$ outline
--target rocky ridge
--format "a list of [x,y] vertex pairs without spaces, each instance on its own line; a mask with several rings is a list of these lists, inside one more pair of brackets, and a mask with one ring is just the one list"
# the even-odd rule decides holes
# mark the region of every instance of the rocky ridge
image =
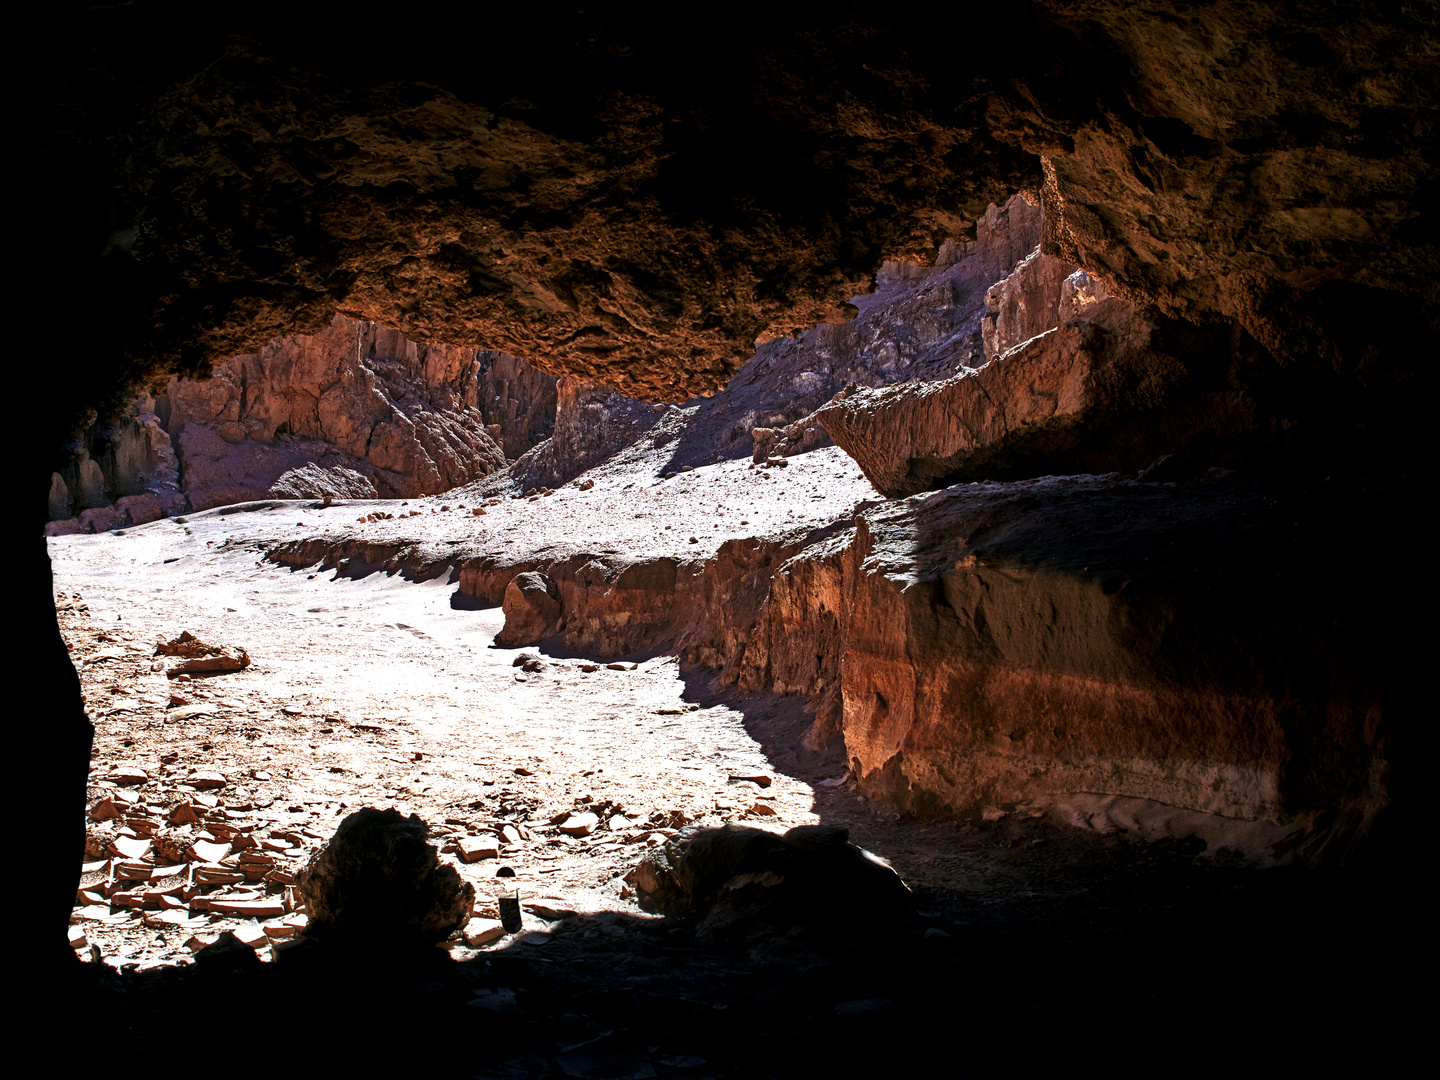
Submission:
[[173,377],[158,395],[144,395],[132,407],[134,418],[88,433],[88,443],[106,447],[102,462],[93,461],[84,444],[75,449],[75,463],[52,479],[49,535],[104,531],[179,513],[262,498],[353,498],[406,497],[441,492],[506,466],[505,446],[515,458],[549,436],[555,413],[555,380],[507,354],[416,343],[382,326],[338,317],[324,333],[277,339],[255,354],[226,360],[204,381]]

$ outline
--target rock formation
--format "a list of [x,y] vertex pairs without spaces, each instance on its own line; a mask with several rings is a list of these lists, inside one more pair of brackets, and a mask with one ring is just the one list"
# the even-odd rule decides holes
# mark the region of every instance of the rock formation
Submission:
[[411,937],[422,942],[443,940],[469,921],[475,898],[474,887],[461,879],[453,867],[439,865],[437,849],[427,842],[428,830],[418,816],[366,808],[350,814],[340,824],[334,835],[297,879],[306,900],[310,934],[349,936],[368,947],[407,943]]
[[[1023,403],[997,441],[921,448],[890,473],[932,472],[920,486],[989,479],[1138,469],[1168,453],[1182,502],[1209,468],[1241,466],[1284,507],[1287,492],[1418,472],[1428,444],[1427,347],[1440,333],[1440,252],[1433,223],[1440,20],[1433,5],[1034,3],[950,10],[920,27],[909,8],[852,7],[818,21],[801,9],[713,19],[705,35],[682,37],[635,14],[570,10],[544,22],[543,63],[527,9],[391,21],[380,63],[371,24],[254,6],[174,14],[146,3],[48,11],[32,55],[36,163],[25,216],[47,228],[24,275],[36,293],[25,314],[64,306],[85,318],[85,342],[59,381],[53,365],[28,364],[20,400],[46,403],[31,499],[98,516],[96,472],[65,441],[160,379],[195,376],[284,335],[324,335],[337,314],[392,327],[412,340],[505,350],[552,374],[584,378],[648,400],[679,402],[720,388],[760,341],[814,327],[844,337],[851,299],[886,258],[923,274],[993,201],[1033,189],[1045,210],[1042,256],[1084,268],[1068,299],[1094,299],[1097,313],[1049,335],[1087,375],[1078,412]],[[1049,732],[956,719],[955,740],[1004,737],[1083,782],[1105,761],[1158,792],[1184,790],[1177,763],[1198,760],[1257,807],[1370,799],[1366,778],[1384,772],[1388,720],[1370,719],[1378,660],[1347,627],[1296,615],[1306,639],[1256,640],[1246,625],[1279,626],[1291,592],[1226,592],[1252,656],[1191,649],[1203,672],[1104,635],[1113,661],[1001,646],[1041,615],[1008,591],[1045,575],[983,554],[960,487],[867,517],[871,547],[834,534],[774,590],[814,586],[785,617],[843,635],[853,608],[832,606],[829,582],[866,610],[908,620],[906,641],[948,641],[942,686],[908,674],[879,627],[856,626],[856,696],[845,693],[844,725],[868,789],[924,806],[1044,787],[996,765],[966,779],[930,724],[973,677],[977,702],[999,714],[1032,691],[1075,706]],[[486,469],[449,463],[460,444],[499,457],[481,416],[428,425],[374,373],[341,389],[361,391],[340,448],[394,490]],[[59,697],[31,760],[60,762],[42,817],[73,819],[89,747],[79,689],[55,630],[36,635],[35,669]],[[1164,614],[1166,607],[1095,598],[1081,567],[1033,586],[1056,593],[1054,626]],[[1114,478],[1120,513],[1084,496],[1097,549],[1133,532],[1151,486]],[[752,453],[753,429],[790,427],[804,415],[751,418],[729,442],[675,446],[675,468],[690,454]],[[821,680],[833,651],[793,658],[771,638],[775,685]],[[948,544],[1014,573],[1015,582],[912,561]],[[990,329],[997,350],[1035,328],[1011,296],[996,294]],[[23,574],[21,620],[54,627],[45,573]],[[1171,558],[1171,535],[1157,525],[1115,580]],[[787,547],[725,552],[753,573],[736,595],[770,592],[757,578]],[[973,590],[998,589],[1017,627],[979,626]],[[1174,563],[1173,608],[1224,636]],[[1251,513],[1224,512],[1217,550],[1247,552]],[[56,320],[30,317],[29,358],[52,354]],[[248,440],[249,374],[242,409],[203,422]],[[1327,666],[1311,669],[1286,650],[1311,641]],[[879,542],[895,513],[912,552]],[[667,577],[655,567],[622,570],[647,590]],[[1283,547],[1255,565],[1298,573]],[[1129,305],[1128,322],[1100,325],[1105,304]],[[714,622],[739,641],[745,607]],[[1151,327],[1145,349],[1124,346],[1125,328]],[[480,40],[535,43],[532,47],[475,52]],[[859,582],[845,552],[868,550]],[[1306,589],[1335,578],[1312,565]],[[1117,703],[1143,701],[1128,726]],[[1155,631],[1182,635],[1182,617]]]
[[559,379],[552,436],[520,457],[511,467],[506,478],[509,487],[521,492],[532,488],[558,486],[605,461],[617,452],[635,443],[666,409],[627,396],[605,386],[583,379],[565,376]]
[[278,339],[255,354],[237,357],[219,366],[211,379],[201,381],[173,378],[155,405],[179,447],[184,490],[193,511],[297,489],[307,495],[342,495],[357,489],[369,497],[410,497],[447,490],[505,466],[504,453],[487,431],[477,400],[481,393],[479,364],[472,350],[417,344],[382,326],[339,318],[323,333]]
[[496,644],[507,648],[534,643],[549,635],[558,624],[562,611],[559,592],[554,583],[543,574],[534,571],[518,574],[506,587],[503,605],[505,624],[495,640]]

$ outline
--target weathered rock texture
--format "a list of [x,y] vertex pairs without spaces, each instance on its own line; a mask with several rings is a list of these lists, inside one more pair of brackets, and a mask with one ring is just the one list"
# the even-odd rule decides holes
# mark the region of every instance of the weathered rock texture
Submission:
[[1010,276],[1022,259],[1037,258],[1043,231],[1041,212],[1033,196],[1015,195],[1000,207],[992,205],[977,219],[974,241],[946,241],[930,268],[898,261],[885,262],[876,274],[874,292],[851,298],[858,313],[849,323],[825,325],[759,346],[753,359],[708,401],[701,402],[681,441],[680,460],[693,464],[749,453],[759,462],[769,456],[790,456],[830,444],[828,435],[812,414],[846,387],[935,381],[985,363],[983,335],[988,289]]
[[462,880],[454,867],[439,865],[437,849],[427,842],[428,830],[417,814],[406,818],[397,811],[365,808],[347,816],[324,848],[316,854],[297,882],[306,899],[309,933],[352,935],[367,947],[404,942],[411,937],[439,942],[465,925],[471,915],[475,898],[474,886]]
[[653,426],[665,408],[632,398],[600,384],[569,376],[559,379],[552,436],[520,457],[511,467],[505,479],[508,486],[519,491],[535,488],[557,486],[604,462],[621,450],[631,445]]
[[557,380],[523,361],[502,352],[481,349],[475,357],[479,366],[476,402],[488,431],[512,461],[551,436],[556,422],[557,396]]
[[[278,339],[256,354],[237,357],[219,366],[208,381],[173,378],[155,406],[179,448],[184,490],[193,510],[270,496],[407,497],[439,493],[506,466],[504,452],[488,430],[484,402],[498,426],[518,446],[547,425],[554,382],[513,358],[440,345],[419,345],[382,326],[338,317],[324,333]],[[537,394],[533,412],[523,405],[526,392]]]
[[1317,597],[1309,584],[1317,553],[1306,549],[1311,527],[1332,509],[1323,493],[1306,500],[1220,481],[1177,486],[1074,477],[1009,485],[962,486],[931,497],[906,500],[862,514],[844,566],[844,636],[841,666],[845,745],[863,789],[912,808],[1019,802],[1053,792],[1112,792],[1237,818],[1283,820],[1287,814],[1338,804],[1359,815],[1383,807],[1387,757],[1375,647],[1366,637],[1379,611],[1370,596]]
[[[1113,298],[1093,276],[1037,254],[992,288],[994,321],[987,312],[987,347],[1011,346],[982,367],[932,384],[909,383],[876,390],[850,388],[814,414],[817,422],[857,461],[878,490],[893,498],[965,481],[1113,470],[1138,471],[1167,456],[1169,479],[1198,475],[1211,467],[1280,470],[1346,466],[1326,450],[1346,423],[1328,394],[1311,385],[1308,394],[1282,390],[1283,369],[1274,356],[1235,326],[1198,327]],[[1037,335],[1012,345],[1010,339],[1033,332]]]
[[169,437],[154,411],[155,401],[146,397],[128,406],[114,422],[102,423],[95,419],[68,446],[69,463],[62,472],[52,473],[47,506],[48,516],[47,535],[89,532],[142,524],[182,511],[188,505],[179,485],[179,465]]
[[557,625],[562,611],[559,591],[551,580],[543,574],[531,571],[519,574],[506,587],[503,604],[505,625],[495,639],[496,644],[507,648],[534,643],[551,633]]

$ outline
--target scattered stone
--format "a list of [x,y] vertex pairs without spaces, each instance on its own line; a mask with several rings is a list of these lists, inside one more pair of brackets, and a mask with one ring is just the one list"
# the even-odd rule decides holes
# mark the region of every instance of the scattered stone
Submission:
[[595,831],[599,824],[599,819],[596,814],[588,812],[577,814],[570,814],[558,827],[560,832],[573,836],[586,836]]
[[245,649],[233,646],[218,646],[207,644],[188,631],[184,631],[180,636],[167,642],[162,639],[157,642],[155,655],[177,657],[165,670],[171,678],[184,674],[235,672],[249,666],[250,660]]
[[277,918],[285,914],[284,902],[278,898],[251,901],[241,900],[227,900],[210,898],[209,911],[255,919]]
[[205,716],[214,715],[219,711],[216,706],[208,704],[193,704],[174,709],[166,713],[164,718],[166,722],[182,722]]
[[699,935],[704,939],[737,932],[773,933],[778,926],[835,930],[860,909],[875,926],[887,926],[914,913],[909,891],[885,861],[847,842],[848,831],[835,826],[799,826],[781,836],[749,827],[730,825],[681,835],[654,849],[623,880],[636,889],[637,901],[644,910],[667,915],[700,915]]
[[210,770],[203,770],[192,773],[185,782],[200,790],[212,790],[225,787],[228,783],[227,778],[221,773]]
[[258,965],[259,959],[254,948],[240,939],[235,932],[225,931],[212,942],[207,944],[200,937],[193,937],[186,943],[195,953],[196,963],[216,970],[247,968]]
[[476,917],[470,919],[463,931],[464,941],[472,948],[479,948],[504,937],[506,932],[502,924],[497,920],[486,918]]
[[107,778],[123,787],[134,787],[143,785],[149,782],[149,774],[136,763],[119,763],[113,767]]
[[247,922],[236,929],[233,933],[236,940],[253,950],[257,950],[269,945],[269,939],[263,928],[254,922]]
[[730,775],[728,779],[732,781],[753,783],[762,788],[768,788],[773,782],[770,776],[763,774],[747,774],[743,775]]
[[626,664],[615,662],[605,664],[606,668],[610,670],[623,671],[631,669]]
[[478,836],[470,836],[459,840],[457,846],[458,853],[464,862],[471,863],[488,859],[498,859],[500,851],[498,842],[492,837]]
[[778,812],[772,807],[764,803],[756,802],[750,809],[749,813],[758,816],[776,816]]

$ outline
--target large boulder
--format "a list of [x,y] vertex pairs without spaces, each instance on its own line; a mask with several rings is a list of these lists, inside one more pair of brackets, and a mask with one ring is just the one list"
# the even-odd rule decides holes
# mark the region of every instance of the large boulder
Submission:
[[562,613],[560,593],[554,582],[543,573],[532,571],[517,575],[506,588],[502,606],[506,622],[495,640],[497,645],[509,648],[532,644],[553,633]]
[[327,845],[316,854],[297,880],[307,905],[309,935],[358,935],[373,943],[443,940],[465,925],[471,915],[475,897],[474,887],[461,879],[454,867],[440,865],[436,848],[428,843],[428,829],[418,815],[404,816],[394,809],[365,808],[346,816]]
[[728,825],[680,835],[649,855],[626,876],[642,909],[674,917],[699,917],[701,938],[808,928],[830,929],[857,916],[878,929],[914,913],[910,892],[888,863],[848,842],[848,830],[833,826],[799,826],[782,835],[743,826]]

